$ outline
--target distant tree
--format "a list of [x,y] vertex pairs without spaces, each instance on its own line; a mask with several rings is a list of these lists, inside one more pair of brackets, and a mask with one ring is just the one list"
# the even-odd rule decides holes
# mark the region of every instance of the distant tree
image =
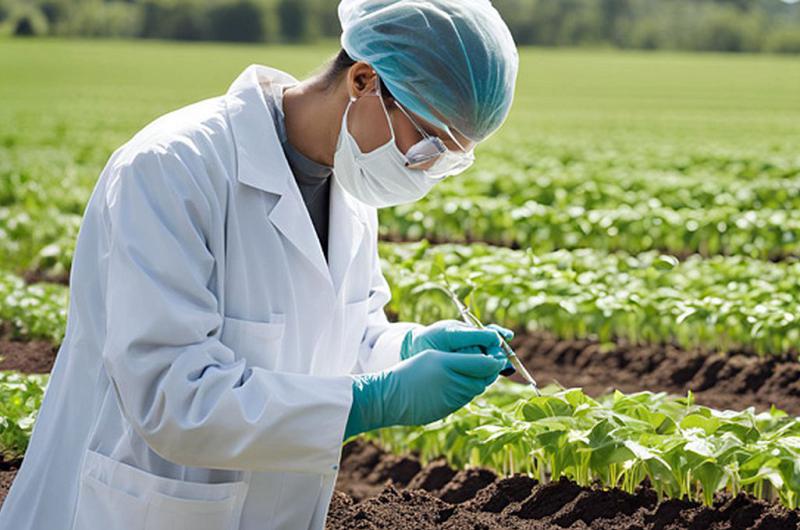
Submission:
[[794,28],[786,27],[784,28],[778,28],[767,36],[763,45],[763,50],[767,52],[800,54],[800,28]]
[[176,3],[168,3],[158,0],[146,0],[143,4],[143,19],[141,33],[142,37],[163,38],[170,38],[182,40],[197,40],[210,38],[210,32],[208,28],[208,19],[203,9],[202,4],[185,0],[180,0]]
[[516,43],[521,44],[529,44],[534,42],[535,37],[533,33],[532,20],[533,13],[537,11],[535,7],[537,2],[529,0],[495,0],[491,3],[500,12],[513,35]]
[[55,24],[69,16],[70,10],[69,0],[46,0],[39,3],[39,8],[50,24]]
[[249,42],[260,42],[266,40],[266,32],[264,24],[262,11],[259,7],[248,0],[242,0],[234,3],[217,5],[210,8],[208,14],[211,32],[210,37],[215,40]]
[[710,10],[704,17],[701,29],[696,36],[696,40],[691,49],[733,52],[756,51],[760,49],[762,36],[759,23],[755,17],[744,14],[732,7],[720,7]]
[[[622,48],[739,51],[765,51],[795,53],[800,29],[800,1],[768,0],[492,0],[492,4],[505,20],[517,44],[546,46],[611,45]],[[337,14],[339,0],[0,0],[0,34],[50,34],[128,36],[196,40],[310,42],[320,35],[338,39],[341,30]]]
[[300,42],[310,40],[311,36],[311,18],[313,10],[309,0],[279,0],[277,6],[277,10],[281,35],[283,39],[289,42]]
[[36,6],[28,4],[11,4],[9,11],[8,9],[7,20],[3,22],[5,26],[10,29],[10,34],[17,36],[29,36],[46,35],[49,30],[49,25],[47,19]]
[[339,37],[341,33],[341,26],[338,18],[337,7],[340,0],[317,0],[316,6],[318,26],[320,34],[327,37]]
[[[751,0],[713,0],[713,2],[721,5],[733,7],[741,11],[746,11],[750,9],[755,6],[755,2]],[[776,2],[779,1],[781,0],[776,0]]]
[[600,13],[600,33],[605,40],[617,45],[621,44],[623,40],[623,26],[625,21],[633,17],[632,6],[630,0],[601,0],[599,5]]

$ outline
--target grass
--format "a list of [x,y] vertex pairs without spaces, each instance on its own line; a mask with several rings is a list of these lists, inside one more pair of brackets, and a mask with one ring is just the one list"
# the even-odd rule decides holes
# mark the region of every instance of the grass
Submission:
[[[534,49],[522,48],[515,102],[506,125],[487,144],[513,142],[591,142],[596,145],[618,142],[719,146],[727,148],[782,150],[800,142],[800,62],[792,58],[761,55],[686,54],[672,53]],[[90,171],[95,172],[109,152],[156,116],[194,101],[223,93],[238,73],[251,62],[280,68],[302,79],[336,51],[335,42],[316,46],[277,46],[111,40],[0,40],[0,94],[0,145],[16,149],[55,144],[64,149],[89,149]]]

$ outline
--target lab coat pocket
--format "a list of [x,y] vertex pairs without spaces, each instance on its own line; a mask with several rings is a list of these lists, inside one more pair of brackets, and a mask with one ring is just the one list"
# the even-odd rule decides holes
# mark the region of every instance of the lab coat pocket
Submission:
[[191,499],[169,496],[156,491],[151,493],[145,523],[144,530],[234,530],[238,528],[242,496],[234,494],[220,500],[210,500]]
[[225,316],[224,320],[221,341],[233,350],[237,359],[246,359],[249,364],[271,370],[276,369],[277,361],[281,358],[280,353],[282,345],[285,326],[285,315],[273,312],[268,322],[241,319]]
[[143,517],[147,509],[146,503],[143,499],[117,489],[113,488],[91,475],[83,475],[80,480],[79,494],[73,530],[144,530],[144,522]]
[[81,475],[80,487],[73,530],[237,530],[243,505],[249,484],[246,480],[212,483],[193,482],[163,477],[114,459],[87,448]]

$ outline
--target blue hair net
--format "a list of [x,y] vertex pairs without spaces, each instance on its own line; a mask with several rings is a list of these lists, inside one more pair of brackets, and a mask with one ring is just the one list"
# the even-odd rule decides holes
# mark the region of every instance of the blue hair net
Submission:
[[482,141],[498,129],[507,116],[513,97],[518,66],[518,53],[509,29],[489,0],[341,0],[337,13],[342,26],[341,45],[352,59],[366,62],[371,65],[400,104],[437,126],[447,131],[449,125],[474,142]]

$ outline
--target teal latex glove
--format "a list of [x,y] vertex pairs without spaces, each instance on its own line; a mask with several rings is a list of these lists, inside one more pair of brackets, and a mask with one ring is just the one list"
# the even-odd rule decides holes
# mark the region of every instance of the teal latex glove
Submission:
[[434,350],[426,350],[381,372],[355,375],[353,385],[353,400],[345,432],[345,439],[357,434],[378,428],[396,425],[422,425],[442,418],[464,406],[495,380],[506,362],[478,353],[456,353]]
[[451,352],[456,352],[463,349],[479,347],[485,354],[489,348],[496,348],[500,346],[499,340],[494,330],[479,329],[456,320],[443,320],[422,328],[412,328],[407,332],[401,345],[400,355],[403,360],[407,359],[423,351],[430,349]]
[[401,345],[400,356],[403,360],[410,358],[422,351],[433,349],[452,352],[471,353],[484,353],[498,359],[506,360],[506,365],[502,371],[502,375],[511,375],[515,370],[500,347],[500,341],[496,333],[500,333],[506,341],[510,341],[514,335],[513,331],[494,324],[487,325],[485,329],[479,329],[456,320],[443,320],[422,328],[412,328],[407,332]]
[[[501,334],[505,341],[508,343],[513,339],[514,335],[514,331],[500,326],[496,324],[488,324],[485,328],[494,330]],[[500,374],[507,377],[515,373],[516,370],[511,363],[506,357],[504,352],[501,351],[502,358],[506,359],[506,366],[501,370]]]

